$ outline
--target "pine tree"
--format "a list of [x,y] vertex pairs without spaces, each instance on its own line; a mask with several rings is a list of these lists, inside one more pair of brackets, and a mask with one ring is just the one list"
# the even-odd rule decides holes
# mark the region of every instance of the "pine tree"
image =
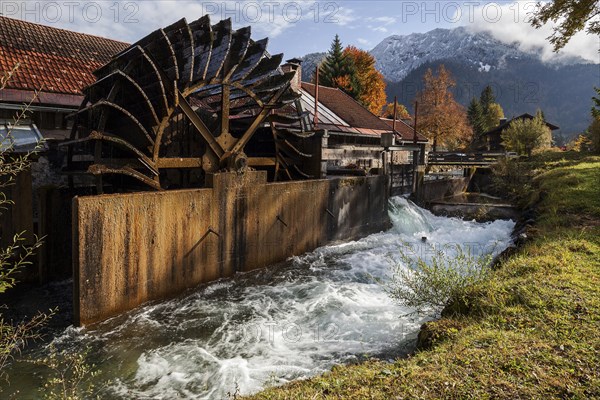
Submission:
[[354,75],[354,66],[351,59],[343,52],[343,47],[338,35],[336,34],[328,54],[319,67],[319,84],[325,86],[342,89],[347,93],[355,97],[359,92],[359,88]]
[[475,138],[477,138],[484,133],[483,109],[478,99],[472,98],[467,110],[467,116],[470,126],[472,127]]
[[496,102],[494,94],[492,89],[488,84],[483,90],[480,97],[480,103],[484,114],[487,113],[488,109],[489,109],[490,105]]

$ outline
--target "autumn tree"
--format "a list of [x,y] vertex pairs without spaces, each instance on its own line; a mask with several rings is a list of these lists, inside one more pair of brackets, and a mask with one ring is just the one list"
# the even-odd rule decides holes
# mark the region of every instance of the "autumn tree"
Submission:
[[499,125],[499,120],[504,118],[504,113],[502,108],[497,102],[491,86],[487,85],[483,90],[480,96],[479,102],[481,106],[482,112],[482,133],[486,132],[494,128]]
[[386,95],[385,91],[386,85],[383,75],[375,68],[375,59],[369,52],[357,48],[353,46],[349,46],[344,49],[343,54],[348,60],[351,60],[353,67],[353,75],[350,81],[354,86],[351,91],[354,98],[375,114],[379,114],[381,110],[386,104]]
[[553,45],[556,52],[567,44],[574,34],[585,29],[588,34],[593,35],[600,35],[600,20],[596,17],[600,16],[600,1],[596,0],[554,0],[546,3],[538,2],[537,9],[530,20],[532,26],[539,28],[549,22],[553,22],[558,24],[553,28],[553,34],[547,38]]
[[540,111],[538,111],[533,119],[518,119],[511,122],[508,128],[501,133],[502,143],[506,150],[516,152],[521,155],[525,155],[530,156],[534,150],[540,149],[549,148],[551,144],[551,132],[544,120]]
[[466,112],[462,106],[456,102],[451,90],[456,84],[450,73],[443,65],[439,65],[436,76],[429,68],[423,77],[424,88],[417,96],[418,103],[417,129],[433,141],[433,151],[437,150],[439,144],[447,149],[452,150],[464,147],[469,143],[472,137],[472,129],[468,124]]
[[[411,119],[410,114],[407,109],[403,104],[397,103],[396,108],[396,119],[398,120],[407,119]],[[389,103],[383,110],[380,116],[386,118],[393,119],[394,115],[394,103]]]
[[498,126],[500,122],[500,120],[504,118],[504,112],[500,104],[496,103],[491,103],[485,112],[484,111],[483,120],[484,126],[486,131],[490,130]]
[[339,88],[354,97],[358,92],[358,82],[356,82],[354,64],[352,58],[345,54],[339,36],[336,34],[328,54],[319,66],[319,84],[327,87]]

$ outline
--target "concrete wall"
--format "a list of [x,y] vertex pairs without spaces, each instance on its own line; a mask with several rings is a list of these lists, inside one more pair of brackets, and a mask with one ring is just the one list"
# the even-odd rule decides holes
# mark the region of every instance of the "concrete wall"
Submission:
[[240,176],[233,173],[218,173],[209,178],[211,188],[189,190],[80,197],[73,199],[74,320],[76,324],[89,324],[133,308],[147,301],[172,296],[198,284],[276,263],[333,241],[351,239],[389,227],[386,195],[387,177],[381,176],[302,181],[267,184],[265,172],[249,172]]
[[430,181],[425,181],[422,186],[421,196],[419,200],[420,203],[428,203],[432,201],[456,195],[464,192],[468,187],[470,179],[469,177],[462,177],[464,178],[434,180]]

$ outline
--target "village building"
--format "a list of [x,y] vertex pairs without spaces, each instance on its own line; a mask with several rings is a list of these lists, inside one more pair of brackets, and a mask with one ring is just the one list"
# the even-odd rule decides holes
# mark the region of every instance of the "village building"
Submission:
[[[501,119],[496,127],[482,134],[483,139],[479,149],[481,150],[494,152],[499,151],[506,151],[502,143],[502,134],[510,125],[513,121],[520,120],[531,120],[535,118],[532,114],[525,113],[507,120],[509,119]],[[552,131],[560,129],[559,127],[551,123],[544,121],[547,127]]]

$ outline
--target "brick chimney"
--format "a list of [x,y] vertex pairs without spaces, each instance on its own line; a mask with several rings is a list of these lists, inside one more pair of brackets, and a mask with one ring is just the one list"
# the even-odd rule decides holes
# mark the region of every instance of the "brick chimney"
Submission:
[[293,91],[299,92],[301,88],[302,74],[302,69],[301,65],[303,61],[297,58],[287,59],[285,64],[281,65],[282,70],[283,72],[296,71],[296,75],[294,77],[291,82],[291,87]]

